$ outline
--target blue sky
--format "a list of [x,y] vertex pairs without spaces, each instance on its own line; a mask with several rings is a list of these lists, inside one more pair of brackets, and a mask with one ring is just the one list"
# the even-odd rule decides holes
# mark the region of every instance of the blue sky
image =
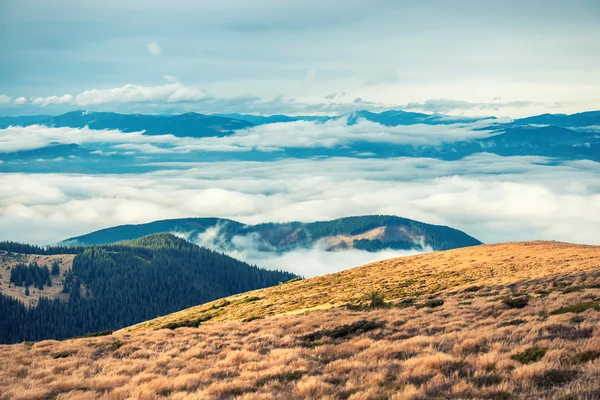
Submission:
[[76,109],[108,110],[125,112],[172,113],[192,111],[208,113],[245,112],[265,114],[342,113],[358,109],[380,110],[394,108],[455,114],[517,116],[548,112],[575,112],[600,108],[600,3],[596,0],[554,1],[357,1],[280,1],[146,1],[4,0],[0,8],[0,115],[53,114]]

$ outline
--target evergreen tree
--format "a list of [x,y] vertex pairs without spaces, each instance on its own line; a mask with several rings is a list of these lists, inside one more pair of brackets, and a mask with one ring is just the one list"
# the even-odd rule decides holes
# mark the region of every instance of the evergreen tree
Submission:
[[26,296],[29,296],[30,294],[29,288],[30,287],[26,286],[25,293]]
[[29,286],[33,284],[35,281],[34,282],[34,277],[32,273],[31,269],[28,268],[25,275],[25,282],[24,280],[25,286]]
[[57,261],[53,261],[51,268],[51,274],[54,276],[58,276],[60,272],[60,268],[58,263]]

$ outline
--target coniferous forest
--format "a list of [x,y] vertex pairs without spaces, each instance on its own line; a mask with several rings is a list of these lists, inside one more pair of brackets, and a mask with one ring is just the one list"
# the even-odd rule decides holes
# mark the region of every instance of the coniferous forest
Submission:
[[[155,234],[131,241],[110,245],[70,248],[61,248],[63,253],[53,248],[48,249],[12,243],[0,243],[0,250],[33,254],[76,254],[71,270],[63,275],[63,293],[69,293],[69,301],[41,298],[37,306],[29,308],[17,300],[0,294],[0,343],[9,343],[50,339],[61,339],[104,330],[114,330],[162,315],[233,294],[274,285],[292,279],[296,275],[286,272],[264,270],[219,253],[199,247],[169,234]],[[11,272],[11,282],[17,285],[43,287],[53,272],[33,264],[28,265],[22,264],[15,266]]]

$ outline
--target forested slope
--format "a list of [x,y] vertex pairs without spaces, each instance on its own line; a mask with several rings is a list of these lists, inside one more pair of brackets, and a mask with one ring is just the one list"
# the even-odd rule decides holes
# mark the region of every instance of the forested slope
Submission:
[[[229,257],[200,247],[168,234],[157,234],[131,241],[110,245],[67,249],[76,254],[71,270],[64,274],[63,282],[64,292],[69,294],[68,301],[41,299],[36,307],[28,308],[20,302],[0,294],[0,342],[5,343],[52,338],[65,338],[84,334],[90,332],[116,329],[198,304],[237,293],[278,284],[295,277],[292,273],[264,270]],[[43,249],[2,242],[0,249],[5,250],[16,249],[33,252],[53,253],[55,249]]]

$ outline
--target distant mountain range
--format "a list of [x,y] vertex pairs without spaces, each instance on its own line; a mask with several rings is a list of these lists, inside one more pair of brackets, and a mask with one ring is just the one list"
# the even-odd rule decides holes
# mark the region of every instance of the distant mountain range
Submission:
[[230,118],[192,113],[171,116],[166,115],[121,114],[109,112],[98,112],[75,111],[53,117],[36,116],[28,117],[1,117],[0,122],[0,128],[12,125],[25,126],[35,124],[45,125],[51,127],[65,127],[80,128],[87,127],[98,130],[107,129],[116,129],[126,132],[144,131],[146,135],[161,135],[170,134],[180,137],[200,137],[223,136],[230,134],[234,130],[246,128],[253,125],[246,121]]
[[215,150],[201,146],[185,151],[172,151],[173,144],[166,141],[145,148],[108,142],[62,143],[49,143],[43,147],[31,150],[0,151],[0,172],[42,172],[107,173],[144,172],[163,168],[156,163],[212,161],[271,161],[283,158],[343,157],[376,158],[405,157],[423,157],[447,160],[456,160],[480,153],[490,153],[502,156],[541,156],[561,160],[577,160],[584,159],[600,161],[600,110],[569,115],[561,114],[546,114],[503,122],[494,118],[470,118],[392,110],[379,113],[360,111],[342,116],[289,116],[283,115],[261,116],[240,114],[206,115],[191,113],[176,115],[151,115],[77,111],[57,116],[0,117],[0,129],[13,125],[24,126],[38,124],[48,126],[98,129],[118,129],[124,132],[144,131],[144,135],[158,135],[171,134],[178,137],[211,138],[210,147],[220,143],[214,139],[234,135],[237,131],[259,125],[281,123],[281,135],[287,135],[285,124],[297,121],[313,121],[318,124],[343,117],[349,126],[357,124],[362,119],[386,126],[409,126],[417,124],[439,126],[440,130],[448,128],[443,125],[477,122],[485,119],[481,127],[472,125],[458,128],[475,132],[485,130],[483,137],[469,139],[468,131],[465,139],[441,141],[430,144],[394,143],[370,140],[360,135],[351,135],[342,144],[333,146],[282,146],[267,150],[254,146],[236,145],[236,139],[231,142],[224,139],[223,147]]
[[481,242],[461,231],[449,227],[428,224],[395,216],[371,215],[342,218],[330,221],[309,222],[267,223],[255,225],[247,225],[232,220],[217,218],[188,218],[157,221],[145,224],[116,226],[65,240],[62,244],[71,245],[90,245],[105,244],[134,239],[147,235],[162,232],[174,233],[207,247],[223,251],[243,250],[249,246],[258,251],[285,252],[296,249],[317,246],[329,251],[352,249],[375,251],[386,249],[422,249],[444,250],[481,244]]

